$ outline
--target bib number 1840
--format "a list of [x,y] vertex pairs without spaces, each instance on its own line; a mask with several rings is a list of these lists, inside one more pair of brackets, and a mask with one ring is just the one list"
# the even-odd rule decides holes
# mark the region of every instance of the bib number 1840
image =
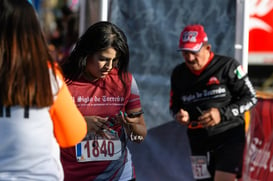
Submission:
[[110,140],[102,139],[99,139],[95,140],[86,140],[76,145],[76,157],[78,162],[97,161],[116,160],[121,156],[121,144],[120,140]]

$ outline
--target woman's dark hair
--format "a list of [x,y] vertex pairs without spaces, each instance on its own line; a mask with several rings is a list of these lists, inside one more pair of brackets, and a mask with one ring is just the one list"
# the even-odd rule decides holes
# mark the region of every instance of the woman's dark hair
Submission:
[[40,26],[37,15],[31,4],[26,0],[1,0],[0,3],[0,66],[0,104],[7,106],[19,105],[22,106],[32,106],[43,107],[51,105],[53,103],[53,99],[48,66],[52,67],[54,72],[54,62],[50,56],[45,38]]
[[68,59],[63,62],[61,66],[62,66],[63,72],[68,82],[76,79],[83,74],[85,66],[85,60],[88,55],[92,55],[97,52],[105,50],[111,47],[115,49],[117,53],[118,64],[117,65],[118,70],[118,74],[122,82],[124,83],[124,79],[126,74],[128,70],[129,58],[129,50],[126,37],[122,30],[112,23],[106,21],[102,21],[94,24],[90,26],[84,34],[80,37]]

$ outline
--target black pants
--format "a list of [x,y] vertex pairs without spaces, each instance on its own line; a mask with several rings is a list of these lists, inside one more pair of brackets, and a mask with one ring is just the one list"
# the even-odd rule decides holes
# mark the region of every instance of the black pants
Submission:
[[191,148],[192,156],[202,156],[206,158],[207,164],[207,168],[209,172],[212,177],[209,179],[199,179],[202,180],[213,180],[214,175],[216,170],[237,174],[237,178],[240,178],[242,173],[243,158],[244,154],[245,140],[245,130],[244,125],[240,125],[236,127],[219,134],[211,136],[208,136],[206,129],[200,129],[188,130],[188,134]]

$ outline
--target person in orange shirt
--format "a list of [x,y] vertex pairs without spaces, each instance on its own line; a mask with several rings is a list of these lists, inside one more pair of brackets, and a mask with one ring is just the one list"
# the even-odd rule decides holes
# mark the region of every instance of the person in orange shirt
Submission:
[[0,29],[0,104],[0,180],[45,180],[58,181],[63,180],[63,169],[60,160],[60,147],[69,147],[75,145],[83,139],[87,131],[87,125],[84,118],[77,108],[65,83],[60,69],[57,64],[50,55],[47,44],[39,23],[37,15],[31,4],[26,0],[0,0],[0,23],[3,28]]

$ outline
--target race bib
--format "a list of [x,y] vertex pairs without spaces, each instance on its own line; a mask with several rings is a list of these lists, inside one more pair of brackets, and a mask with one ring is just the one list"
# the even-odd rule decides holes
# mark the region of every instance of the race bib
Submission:
[[120,158],[122,150],[121,143],[119,140],[113,140],[100,139],[96,140],[89,140],[83,141],[76,145],[76,151],[77,161],[80,162],[97,161],[116,160]]
[[191,156],[192,169],[193,173],[194,179],[200,179],[211,178],[211,176],[207,168],[207,161],[206,156]]
[[92,136],[76,145],[75,147],[76,151],[76,157],[78,162],[100,161],[104,161],[115,160],[119,159],[121,157],[122,149],[122,145],[120,140],[117,134],[113,135],[111,139],[107,139],[100,137],[96,136]]

